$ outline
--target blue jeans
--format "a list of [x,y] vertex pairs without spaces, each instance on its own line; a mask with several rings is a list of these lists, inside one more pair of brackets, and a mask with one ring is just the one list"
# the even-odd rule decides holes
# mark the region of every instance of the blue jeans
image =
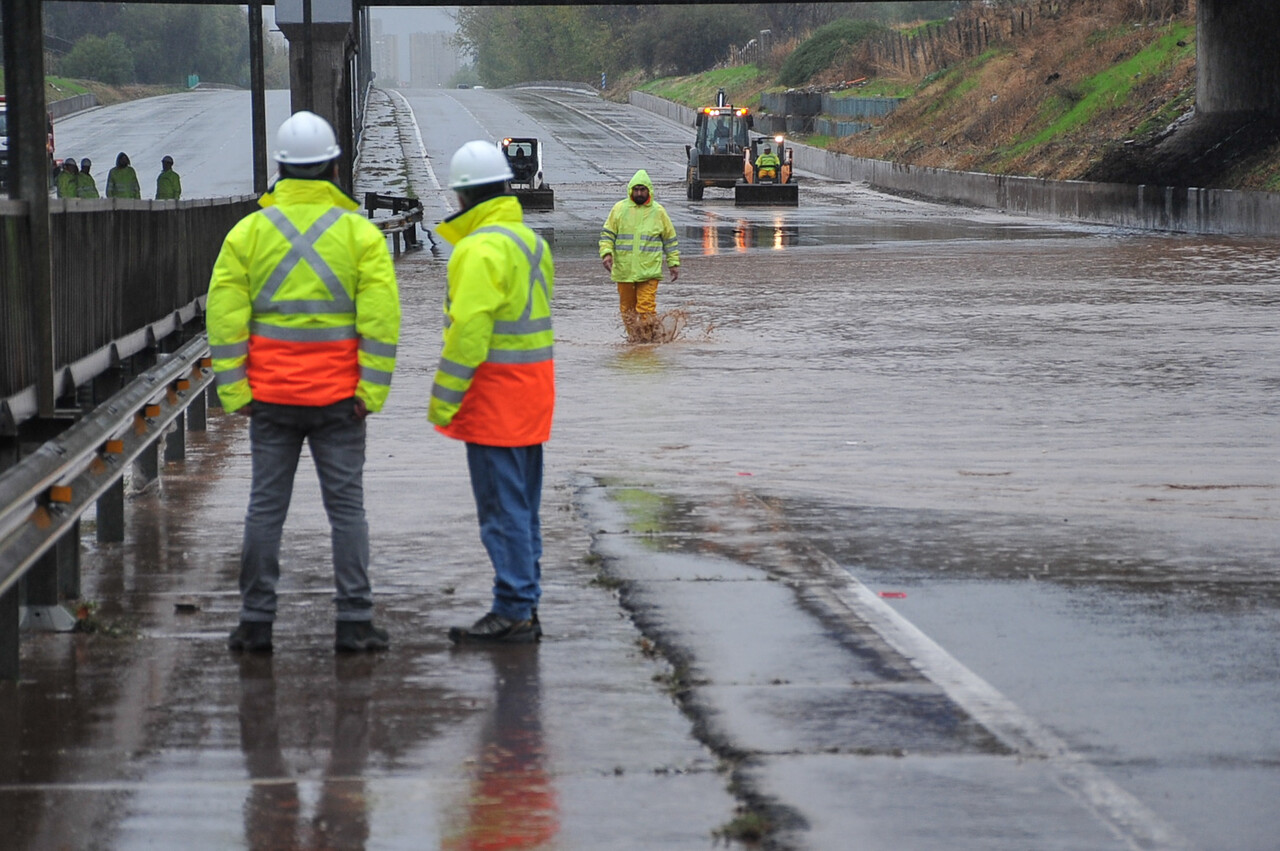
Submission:
[[495,571],[492,612],[514,620],[527,620],[540,600],[540,560],[542,549],[539,514],[543,471],[542,444],[524,447],[496,447],[467,443],[467,456],[470,478],[478,515],[481,539],[489,555]]
[[368,528],[363,505],[362,475],[365,456],[365,423],[355,417],[353,398],[323,407],[280,405],[254,401],[251,423],[252,483],[241,557],[240,590],[242,598],[241,621],[271,621],[275,620],[281,534],[290,504],[295,475],[304,439],[309,445],[321,486],[323,503],[330,523],[337,620],[366,621],[372,620],[372,594],[368,576],[369,554]]

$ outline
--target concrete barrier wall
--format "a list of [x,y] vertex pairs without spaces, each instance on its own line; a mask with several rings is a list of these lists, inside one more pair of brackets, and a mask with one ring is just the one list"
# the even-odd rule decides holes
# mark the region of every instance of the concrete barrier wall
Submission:
[[[1049,180],[1039,178],[952,171],[853,157],[791,142],[796,169],[836,180],[862,183],[879,190],[1001,210],[1013,213],[1119,227],[1206,234],[1221,234],[1280,237],[1280,193]],[[646,94],[632,93],[631,104],[692,126],[694,110]]]
[[92,92],[50,102],[48,106],[48,110],[55,120],[62,117],[96,106],[98,102],[96,96]]
[[632,91],[629,97],[630,103],[653,113],[660,115],[690,128],[694,126],[696,110],[646,93]]

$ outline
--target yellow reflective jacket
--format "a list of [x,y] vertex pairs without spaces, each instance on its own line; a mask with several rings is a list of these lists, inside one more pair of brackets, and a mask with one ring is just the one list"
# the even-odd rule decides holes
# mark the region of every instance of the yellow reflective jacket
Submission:
[[329,181],[284,179],[258,201],[263,209],[243,218],[227,235],[213,269],[207,300],[206,323],[219,395],[227,412],[257,400],[280,404],[323,406],[355,396],[371,411],[381,410],[389,391],[400,327],[401,312],[394,269],[383,232],[353,211],[359,206]]
[[139,182],[135,170],[130,166],[117,166],[111,168],[108,173],[106,185],[106,197],[113,198],[141,199]]
[[444,309],[444,343],[429,402],[428,419],[445,435],[471,443],[493,446],[532,446],[549,440],[555,395],[551,304],[554,286],[554,264],[547,243],[524,224],[520,203],[512,196],[498,196],[466,209],[436,226],[437,233],[456,246],[448,263],[448,289]]
[[[681,264],[675,230],[665,209],[654,200],[653,185],[644,169],[636,172],[628,185],[628,197],[614,205],[605,222],[599,240],[599,257],[614,255],[611,277],[614,282],[637,282],[661,278],[664,256],[668,266],[674,268]],[[636,185],[644,185],[649,189],[650,197],[644,205],[637,205],[629,196]]]
[[757,169],[772,168],[776,170],[780,165],[780,159],[776,154],[770,153],[763,153],[757,159],[755,164]]

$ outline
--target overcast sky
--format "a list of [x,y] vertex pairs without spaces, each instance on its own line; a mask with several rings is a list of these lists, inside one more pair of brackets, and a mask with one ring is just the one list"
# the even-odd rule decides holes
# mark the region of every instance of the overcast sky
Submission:
[[457,28],[450,14],[457,10],[459,6],[405,7],[376,7],[371,8],[370,18],[382,19],[384,23],[384,31],[405,33],[446,31],[451,32]]

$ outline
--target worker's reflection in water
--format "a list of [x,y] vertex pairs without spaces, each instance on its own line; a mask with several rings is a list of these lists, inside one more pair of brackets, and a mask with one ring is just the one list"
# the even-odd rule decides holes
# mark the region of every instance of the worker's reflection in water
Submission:
[[[245,846],[253,851],[287,851],[291,849],[364,849],[369,833],[363,772],[369,749],[369,707],[375,658],[367,655],[341,655],[334,657],[333,706],[333,741],[314,818],[303,824],[297,784],[282,755],[276,705],[276,689],[271,656],[247,654],[240,661],[241,700],[239,709],[242,751],[252,783],[244,808]],[[324,706],[321,699],[311,706]]]
[[491,654],[495,674],[496,702],[483,730],[468,801],[455,818],[450,818],[450,830],[441,847],[447,851],[511,851],[546,847],[559,831],[558,805],[548,770],[541,723],[539,670],[537,644],[494,648]]

